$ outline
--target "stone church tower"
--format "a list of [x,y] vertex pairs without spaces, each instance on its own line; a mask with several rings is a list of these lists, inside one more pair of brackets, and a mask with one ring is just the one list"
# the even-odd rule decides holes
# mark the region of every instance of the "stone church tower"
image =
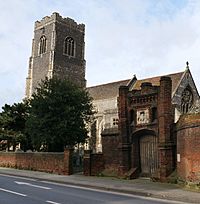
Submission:
[[32,54],[29,61],[29,65],[28,76],[26,80],[26,97],[30,98],[32,94],[35,90],[38,85],[38,83],[46,77],[51,78],[52,76],[56,76],[60,78],[66,78],[71,81],[75,83],[80,87],[86,87],[85,72],[85,67],[84,50],[85,44],[84,40],[85,30],[85,24],[77,24],[73,19],[67,18],[63,18],[57,13],[53,13],[50,17],[48,16],[44,17],[41,21],[35,21],[34,36],[32,43]]

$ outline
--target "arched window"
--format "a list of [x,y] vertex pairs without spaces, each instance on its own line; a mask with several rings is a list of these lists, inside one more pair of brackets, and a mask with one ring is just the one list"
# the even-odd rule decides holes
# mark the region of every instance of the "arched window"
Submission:
[[39,54],[42,54],[46,52],[47,42],[46,37],[44,35],[40,38],[39,49]]
[[69,56],[74,57],[75,55],[75,42],[73,38],[72,37],[68,37],[65,39],[64,46],[64,54],[68,55]]
[[188,87],[183,91],[181,101],[181,110],[183,114],[188,112],[192,106],[193,102],[193,96],[190,88]]

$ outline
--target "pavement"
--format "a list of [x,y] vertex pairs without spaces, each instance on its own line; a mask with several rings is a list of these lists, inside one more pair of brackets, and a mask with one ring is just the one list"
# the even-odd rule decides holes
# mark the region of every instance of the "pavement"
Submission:
[[166,183],[154,182],[149,179],[145,178],[141,178],[132,180],[128,180],[120,179],[109,177],[102,177],[86,176],[79,174],[71,175],[69,176],[53,174],[42,172],[23,170],[14,169],[10,168],[4,168],[0,167],[0,174],[7,175],[22,177],[26,177],[44,181],[48,181],[52,182],[72,185],[91,188],[104,190],[109,191],[119,192],[137,195],[163,199],[167,200],[180,201],[186,203],[196,203],[200,204],[200,192],[193,192],[186,189],[181,188],[179,185]]

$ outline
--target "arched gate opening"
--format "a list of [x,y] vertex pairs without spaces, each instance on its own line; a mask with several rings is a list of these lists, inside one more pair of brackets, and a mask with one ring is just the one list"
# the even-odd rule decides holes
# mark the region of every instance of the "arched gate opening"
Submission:
[[133,134],[133,140],[137,140],[138,147],[137,150],[138,150],[137,154],[139,158],[139,162],[138,163],[140,171],[140,176],[149,177],[151,177],[156,171],[159,167],[158,140],[158,138],[153,130],[143,129],[138,131]]

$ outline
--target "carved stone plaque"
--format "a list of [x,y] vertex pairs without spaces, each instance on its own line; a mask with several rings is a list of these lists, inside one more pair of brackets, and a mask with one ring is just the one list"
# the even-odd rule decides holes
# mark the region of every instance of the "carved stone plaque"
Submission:
[[141,110],[137,110],[137,124],[144,124],[149,123],[149,110],[147,109],[143,109]]

